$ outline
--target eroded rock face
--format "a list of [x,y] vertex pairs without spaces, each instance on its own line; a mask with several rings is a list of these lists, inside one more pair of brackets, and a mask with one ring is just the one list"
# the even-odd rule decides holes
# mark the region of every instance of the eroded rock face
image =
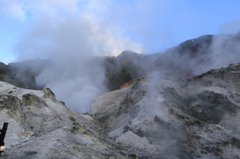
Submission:
[[78,158],[123,159],[127,158],[150,159],[190,159],[194,158],[231,159],[238,159],[240,154],[240,64],[236,64],[228,67],[210,71],[188,80],[176,79],[142,79],[137,82],[131,87],[103,94],[97,97],[91,108],[92,114],[82,114],[70,111],[63,102],[57,100],[53,92],[49,88],[42,91],[37,91],[18,88],[4,82],[0,82],[0,123],[9,122],[9,127],[6,135],[5,142],[7,148],[4,153],[2,158],[18,159],[69,158],[73,159]]
[[[118,110],[105,112],[100,110],[94,115],[98,120],[102,122],[105,134],[116,142],[126,146],[129,146],[135,149],[136,156],[141,157],[141,150],[148,151],[152,155],[159,156],[156,158],[211,158],[215,159],[226,158],[239,158],[240,154],[240,127],[239,129],[240,120],[240,64],[227,66],[229,67],[210,71],[188,80],[158,79],[151,79],[141,80],[128,90],[123,100],[119,100],[117,106]],[[110,105],[117,100],[113,100],[112,102],[108,101]],[[102,109],[109,106],[101,105]],[[100,96],[107,96],[106,94]]]
[[92,116],[87,114],[82,114],[70,111],[62,102],[57,101],[53,93],[49,88],[42,91],[37,91],[18,88],[4,82],[0,82],[0,123],[7,122],[10,124],[9,125],[5,139],[5,144],[6,148],[4,154],[2,154],[2,158],[15,159],[32,159],[36,158],[39,159],[52,158],[61,159],[72,158],[70,159],[79,158],[126,158],[129,152],[116,145],[106,141],[106,139],[101,133],[102,130]]

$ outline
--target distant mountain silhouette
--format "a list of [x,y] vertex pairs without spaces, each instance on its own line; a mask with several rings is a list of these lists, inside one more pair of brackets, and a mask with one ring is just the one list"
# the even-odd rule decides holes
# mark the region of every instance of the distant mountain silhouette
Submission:
[[[187,79],[195,75],[205,72],[213,67],[212,63],[215,63],[215,55],[223,58],[226,56],[233,54],[237,55],[239,47],[237,47],[240,42],[240,32],[234,35],[204,35],[197,38],[188,40],[175,47],[170,48],[164,52],[152,54],[140,54],[128,50],[124,51],[116,57],[110,56],[99,57],[94,59],[100,61],[104,67],[106,80],[104,84],[106,85],[109,90],[121,89],[119,88],[130,81],[135,82],[137,79],[150,76],[157,74],[160,76],[170,78],[180,78]],[[36,76],[47,66],[52,63],[50,59],[35,59],[33,60],[29,60],[11,63],[7,65],[0,63],[0,80],[8,82],[19,87],[33,89],[41,89],[44,87],[37,85],[35,80]],[[219,54],[216,54],[216,47],[219,47]],[[233,58],[232,62],[239,62],[238,59]]]

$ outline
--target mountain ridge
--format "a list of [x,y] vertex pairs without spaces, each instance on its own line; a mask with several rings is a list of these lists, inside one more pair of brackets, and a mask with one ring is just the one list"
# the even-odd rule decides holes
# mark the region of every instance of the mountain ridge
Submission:
[[[229,64],[238,62],[237,58],[230,59],[223,64],[219,64],[215,61],[222,61],[222,59],[214,59],[219,56],[213,51],[218,43],[220,43],[215,41],[222,41],[223,45],[219,46],[222,51],[219,51],[225,60],[229,56],[226,54],[234,54],[230,56],[235,56],[235,52],[239,49],[232,46],[240,43],[240,33],[234,35],[204,35],[197,38],[188,40],[179,44],[178,46],[167,49],[164,53],[148,54],[140,54],[127,50],[115,57],[111,56],[100,57],[93,60],[97,61],[105,71],[105,79],[104,84],[108,90],[116,90],[129,81],[135,81],[140,78],[149,76],[149,74],[156,72],[160,72],[161,76],[176,78],[190,78],[195,75],[205,72],[212,68],[222,67]],[[0,69],[0,73],[3,75],[0,80],[8,82],[20,87],[34,89],[42,89],[45,84],[37,84],[36,77],[45,69],[46,69],[52,65],[51,59],[36,59],[34,60],[29,60],[15,63],[11,63],[7,65],[1,64]]]

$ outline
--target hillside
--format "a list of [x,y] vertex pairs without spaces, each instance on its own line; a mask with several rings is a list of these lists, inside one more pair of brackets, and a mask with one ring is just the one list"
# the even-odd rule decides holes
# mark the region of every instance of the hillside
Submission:
[[188,40],[175,47],[169,49],[162,53],[150,54],[141,54],[130,51],[123,51],[119,56],[87,56],[83,53],[79,52],[82,58],[67,57],[67,54],[59,57],[44,59],[35,59],[11,63],[7,65],[6,74],[1,74],[1,79],[18,87],[39,90],[46,88],[51,88],[55,93],[58,99],[65,102],[70,110],[82,113],[90,112],[90,106],[93,102],[95,97],[103,93],[131,86],[140,79],[145,78],[162,79],[160,78],[183,79],[189,79],[196,75],[201,74],[211,69],[215,69],[228,66],[230,64],[238,63],[240,59],[239,55],[240,51],[239,45],[240,39],[239,33],[234,35],[207,35],[199,37],[195,39]]
[[205,73],[188,80],[163,78],[159,79],[149,78],[138,80],[133,86],[115,91],[106,93],[98,96],[92,105],[91,110],[92,114],[83,114],[70,111],[63,102],[58,101],[50,89],[38,90],[31,90],[19,88],[4,82],[0,82],[0,123],[9,122],[9,128],[6,135],[5,142],[7,148],[1,158],[15,159],[54,158],[59,159],[64,158],[99,158],[104,159],[108,158],[123,159],[127,158],[170,159],[190,159],[194,158],[231,159],[240,157],[240,131],[239,127],[240,117],[240,64],[235,64],[224,68],[211,70]]

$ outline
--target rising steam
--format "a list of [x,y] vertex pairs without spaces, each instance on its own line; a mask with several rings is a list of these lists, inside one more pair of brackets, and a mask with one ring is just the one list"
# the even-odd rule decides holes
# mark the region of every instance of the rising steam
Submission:
[[[55,93],[58,99],[64,101],[70,109],[81,112],[88,112],[90,109],[90,105],[96,95],[108,91],[104,84],[105,81],[105,70],[99,57],[97,56],[112,55],[120,54],[124,50],[132,50],[137,52],[141,52],[143,47],[137,43],[132,42],[126,39],[121,36],[121,29],[112,25],[106,26],[106,23],[94,17],[98,12],[102,14],[106,11],[106,8],[101,6],[101,3],[93,1],[89,2],[86,8],[82,9],[80,12],[77,6],[78,1],[72,0],[68,2],[64,1],[49,1],[49,3],[43,3],[43,1],[28,2],[29,5],[24,7],[33,9],[33,21],[28,24],[28,29],[17,45],[16,50],[19,54],[19,59],[42,58],[48,58],[50,63],[38,69],[40,73],[36,78],[37,84],[42,86],[51,88]],[[138,77],[152,76],[157,78],[157,82],[160,77],[189,78],[193,75],[199,74],[214,68],[225,66],[230,63],[235,63],[240,61],[239,51],[240,51],[238,36],[232,35],[221,35],[211,38],[210,43],[203,43],[199,42],[200,46],[195,51],[176,48],[169,49],[164,54],[144,56],[133,60],[134,65],[142,72],[137,72]],[[147,43],[151,43],[151,38],[146,37]],[[93,14],[88,12],[97,11]],[[234,24],[234,28],[239,24]],[[207,41],[203,37],[202,41]],[[120,19],[121,15],[117,14]]]
[[45,13],[39,12],[36,16],[37,20],[30,24],[29,30],[25,34],[17,45],[16,50],[19,54],[19,59],[40,58],[45,58],[49,59],[47,64],[39,69],[40,74],[35,78],[38,85],[51,88],[56,95],[58,99],[64,101],[69,108],[75,111],[82,112],[90,112],[90,105],[96,96],[106,91],[107,90],[104,85],[105,77],[105,73],[101,61],[99,56],[109,55],[113,55],[120,52],[120,50],[127,49],[137,49],[142,48],[137,43],[133,43],[121,37],[116,29],[106,27],[98,20],[93,17],[84,14],[80,16],[76,14],[69,16],[63,15],[60,13],[47,15]]

